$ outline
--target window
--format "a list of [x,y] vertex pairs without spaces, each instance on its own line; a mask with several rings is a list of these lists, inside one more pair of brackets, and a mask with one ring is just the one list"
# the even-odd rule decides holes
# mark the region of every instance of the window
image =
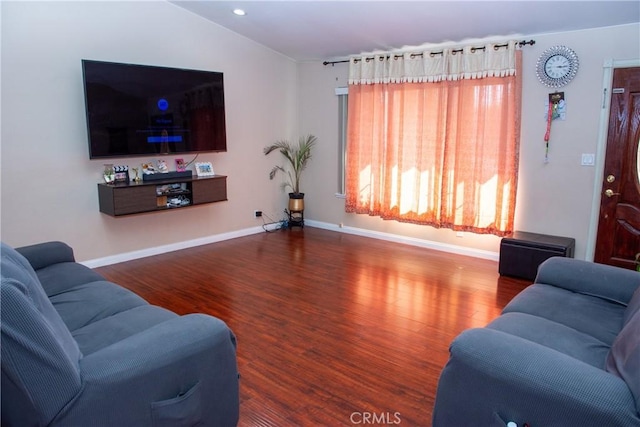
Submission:
[[388,82],[372,84],[353,84],[349,87],[346,171],[346,211],[377,216],[388,219],[472,232],[505,235],[513,230],[518,163],[521,79],[518,68],[512,75],[476,78],[443,79],[433,82]]

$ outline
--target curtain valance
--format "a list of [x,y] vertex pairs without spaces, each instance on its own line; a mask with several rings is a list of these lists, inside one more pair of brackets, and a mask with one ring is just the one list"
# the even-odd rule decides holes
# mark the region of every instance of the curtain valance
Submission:
[[461,48],[450,48],[427,50],[420,52],[409,52],[400,54],[386,53],[350,58],[349,75],[349,84],[368,84],[418,82],[436,82],[444,80],[476,79],[488,77],[514,75],[516,71],[516,64],[515,53],[518,47],[518,41],[511,41],[497,45],[493,43],[482,46],[468,46]]

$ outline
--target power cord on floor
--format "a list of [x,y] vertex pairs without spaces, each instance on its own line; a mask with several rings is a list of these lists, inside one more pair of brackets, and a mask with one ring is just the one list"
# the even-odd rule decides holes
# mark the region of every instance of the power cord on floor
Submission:
[[[269,233],[277,231],[284,229],[288,227],[288,220],[284,219],[277,221],[267,215],[263,213],[262,217],[263,219],[263,223],[262,227],[265,232]],[[274,224],[279,224],[271,229],[268,227]],[[265,221],[268,220],[269,222]]]

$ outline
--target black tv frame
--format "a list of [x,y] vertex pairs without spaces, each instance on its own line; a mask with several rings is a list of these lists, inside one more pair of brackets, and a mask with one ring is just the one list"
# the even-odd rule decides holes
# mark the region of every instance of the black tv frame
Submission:
[[222,72],[111,62],[82,59],[82,69],[89,154],[90,159],[174,155],[207,152],[227,152],[226,124],[224,96],[224,80]]

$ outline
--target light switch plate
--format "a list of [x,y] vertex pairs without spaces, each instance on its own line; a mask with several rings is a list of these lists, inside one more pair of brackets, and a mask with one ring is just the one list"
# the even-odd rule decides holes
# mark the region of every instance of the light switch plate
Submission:
[[581,165],[584,166],[594,166],[595,164],[595,154],[591,153],[583,153],[582,156],[581,161]]

